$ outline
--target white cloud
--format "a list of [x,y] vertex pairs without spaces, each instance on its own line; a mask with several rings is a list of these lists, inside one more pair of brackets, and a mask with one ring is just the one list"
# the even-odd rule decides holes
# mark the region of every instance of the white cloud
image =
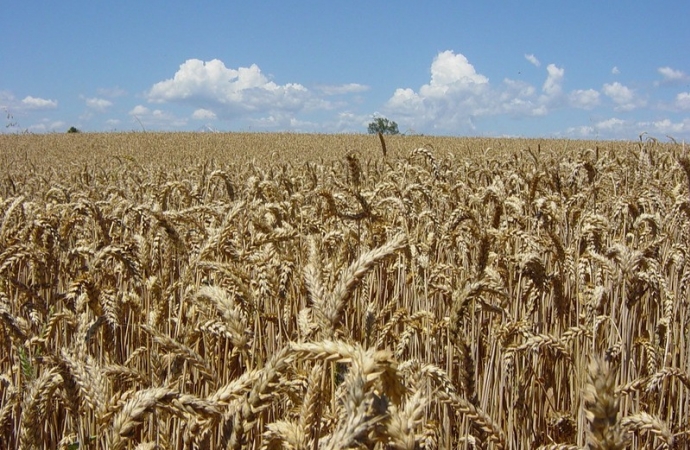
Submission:
[[356,83],[347,83],[349,84],[335,85],[324,85],[316,86],[315,89],[322,93],[326,95],[341,95],[346,94],[359,93],[367,91],[370,89],[369,86]]
[[576,126],[567,128],[565,135],[575,138],[586,139],[628,139],[632,136],[637,136],[640,132],[639,124],[632,121],[628,121],[613,117],[608,119],[596,121],[590,121],[589,125]]
[[611,74],[616,75],[620,74],[620,71],[617,66],[614,66],[611,71]]
[[609,84],[608,83],[603,85],[602,92],[612,100],[616,105],[614,110],[619,111],[630,111],[639,107],[644,106],[646,102],[636,97],[634,91],[618,82]]
[[647,121],[623,120],[615,117],[595,122],[588,126],[571,127],[567,129],[565,134],[577,138],[630,139],[645,132],[652,136],[659,137],[666,135],[676,138],[687,134],[690,129],[690,118],[685,118],[678,122],[672,120],[668,118],[654,121]]
[[508,79],[504,79],[501,87],[490,96],[486,100],[493,104],[491,114],[508,114],[514,117],[525,116],[540,116],[545,114],[547,110],[542,104],[541,106],[535,96],[536,92],[535,87],[523,81],[519,81]]
[[174,114],[158,109],[152,110],[142,105],[136,105],[128,114],[135,119],[138,124],[148,127],[154,126],[164,129],[176,129],[184,126],[188,123],[186,119],[177,118]]
[[431,80],[429,85],[423,85],[421,91],[426,95],[442,95],[450,91],[462,91],[473,90],[489,82],[488,78],[482,75],[477,73],[474,67],[463,54],[455,54],[451,51],[444,51],[437,55],[431,65]]
[[252,127],[259,129],[290,129],[298,131],[302,131],[305,127],[309,127],[313,125],[312,123],[295,118],[292,114],[286,113],[276,113],[257,118],[252,118],[248,120]]
[[128,114],[134,116],[141,115],[145,115],[150,113],[150,110],[146,107],[142,105],[137,105],[131,110],[130,110]]
[[540,62],[534,54],[525,54],[524,56],[526,60],[532,64],[537,67],[540,67],[541,63]]
[[285,129],[284,126],[289,126],[292,131],[301,132],[324,133],[360,133],[367,128],[368,123],[371,122],[372,114],[359,114],[348,111],[343,111],[331,116],[326,117],[319,115],[312,120],[306,120],[294,118],[271,116],[256,120],[249,121],[252,127],[259,129]]
[[404,113],[410,114],[421,113],[424,107],[422,98],[410,88],[397,88],[392,97],[388,100],[387,107],[394,110],[399,110]]
[[690,118],[684,118],[679,121],[674,121],[668,118],[654,121],[642,121],[635,123],[635,127],[638,134],[641,132],[646,132],[654,136],[658,137],[661,135],[669,136],[673,138],[678,138],[679,141],[682,136],[687,136],[688,132],[690,132]]
[[663,79],[660,84],[681,84],[685,82],[690,81],[690,76],[679,70],[675,70],[667,66],[658,68],[657,71],[662,75]]
[[213,111],[205,109],[198,109],[193,112],[192,117],[193,119],[202,120],[213,120],[217,118],[216,114]]
[[546,77],[541,87],[541,92],[531,84],[521,80],[504,79],[500,84],[492,85],[487,77],[477,71],[464,55],[450,51],[441,52],[434,58],[430,69],[431,75],[429,83],[421,86],[416,90],[409,88],[397,88],[384,106],[384,114],[396,118],[402,126],[422,130],[436,129],[460,132],[473,130],[479,118],[484,117],[506,115],[514,118],[547,116],[553,109],[571,106],[580,109],[592,109],[600,104],[600,93],[593,89],[583,89],[568,93],[564,92],[563,83],[566,71],[554,64],[549,64],[546,68]]
[[223,62],[217,59],[206,62],[196,59],[190,59],[183,63],[172,78],[154,84],[147,94],[147,100],[156,103],[184,103],[207,109],[211,108],[218,113],[229,116],[251,113],[264,113],[295,112],[307,109],[327,108],[328,103],[315,97],[309,90],[300,84],[294,83],[279,85],[268,79],[256,64],[236,69],[227,68]]
[[516,97],[529,97],[535,94],[536,90],[533,86],[523,81],[514,80],[506,78],[503,81],[504,86],[506,87],[506,91],[504,93],[504,99]]
[[547,106],[542,104],[533,108],[530,115],[537,117],[540,116],[545,116],[548,114],[549,110]]
[[21,102],[22,107],[28,110],[43,110],[54,109],[58,107],[58,102],[54,100],[49,100],[30,96],[26,96]]
[[564,76],[565,72],[563,68],[559,68],[554,64],[549,64],[547,67],[547,78],[542,87],[542,90],[548,97],[553,98],[559,96],[562,92],[562,83]]
[[566,129],[565,134],[569,136],[580,138],[591,138],[597,136],[595,127],[591,126],[578,126],[574,127],[570,127]]
[[690,110],[690,92],[681,92],[676,95],[675,106],[680,109],[685,110]]
[[385,105],[384,110],[407,118],[407,125],[416,128],[424,128],[428,126],[440,129],[471,126],[470,116],[477,114],[488,114],[490,109],[496,106],[496,101],[491,102],[489,98],[492,94],[489,88],[489,81],[487,77],[477,72],[464,55],[450,51],[439,52],[432,62],[430,70],[431,74],[430,82],[421,86],[417,92],[409,88],[398,88]]
[[67,130],[67,124],[63,121],[52,121],[48,119],[42,119],[39,123],[31,125],[28,128],[29,131],[33,133],[56,132],[62,132]]
[[569,97],[569,102],[571,106],[582,109],[591,109],[600,104],[599,103],[600,93],[593,89],[589,89],[585,90],[577,90],[570,92]]
[[633,99],[633,92],[627,87],[618,82],[615,82],[611,84],[604,84],[603,89],[604,94],[611,98],[615,102],[619,104],[623,104],[630,103]]
[[626,123],[625,121],[617,118],[612,118],[597,122],[594,127],[599,130],[614,130],[622,128]]
[[112,102],[108,100],[99,98],[86,98],[85,101],[87,107],[92,110],[100,112],[104,112],[108,107],[112,106]]
[[683,122],[672,122],[669,118],[651,122],[644,122],[640,125],[646,125],[647,131],[653,133],[672,135],[682,133],[688,130],[688,124]]
[[339,131],[344,131],[353,130],[357,131],[365,129],[370,122],[373,116],[369,115],[356,114],[351,112],[342,112],[337,115],[336,121],[330,126]]
[[590,125],[585,125],[568,127],[564,134],[571,137],[583,139],[597,139],[602,138],[607,139],[628,138],[639,133],[638,129],[635,129],[635,123],[619,119],[614,117],[608,119],[596,121],[590,121]]
[[[536,98],[536,89],[532,86],[526,83],[522,84],[522,88],[519,92],[513,91],[516,83],[512,81],[505,80],[503,85],[509,89],[503,90],[500,96],[500,109],[496,112],[509,112],[515,115],[542,116],[546,115],[552,109],[565,105],[562,84],[566,70],[550,63],[546,68],[547,76],[541,88],[543,94]],[[575,100],[579,100],[584,94],[575,94]],[[591,102],[591,98],[587,99],[580,99],[583,101],[587,100]]]

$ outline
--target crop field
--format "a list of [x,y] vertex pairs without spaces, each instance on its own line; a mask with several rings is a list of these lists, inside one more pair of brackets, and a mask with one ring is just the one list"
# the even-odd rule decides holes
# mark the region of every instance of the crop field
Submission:
[[0,135],[0,449],[328,449],[351,448],[390,449],[686,449],[690,443],[690,148],[649,138],[628,142],[604,142],[357,135],[125,133],[119,134]]

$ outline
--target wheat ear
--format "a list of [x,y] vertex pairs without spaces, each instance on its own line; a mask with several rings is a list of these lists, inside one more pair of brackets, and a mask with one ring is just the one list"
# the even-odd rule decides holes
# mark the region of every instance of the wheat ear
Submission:
[[153,388],[137,392],[125,403],[122,409],[115,417],[112,424],[110,439],[110,449],[117,450],[124,448],[130,440],[126,439],[131,436],[139,425],[143,423],[143,419],[146,414],[152,411],[160,403],[167,403],[179,394],[166,388]]
[[317,316],[322,316],[325,322],[324,325],[330,333],[328,337],[332,337],[332,333],[336,328],[341,320],[345,305],[365,275],[373,268],[375,264],[389,256],[395,252],[405,247],[407,240],[405,234],[401,233],[382,246],[365,253],[355,262],[345,270],[330,296],[325,299],[325,305],[314,305],[321,307],[317,309]]
[[674,440],[673,436],[667,426],[663,421],[656,417],[644,412],[641,412],[636,414],[626,417],[621,420],[621,426],[631,432],[635,432],[641,434],[651,434],[656,437],[661,441],[661,445],[654,448],[672,448]]
[[21,415],[21,421],[20,448],[36,448],[40,445],[41,431],[46,416],[47,405],[56,389],[62,384],[62,378],[59,373],[58,369],[54,368],[45,372],[39,377],[32,382],[23,400]]
[[618,422],[619,402],[615,392],[615,375],[600,359],[593,359],[590,364],[584,394],[585,415],[588,423],[587,441],[589,450],[622,450],[626,445],[621,435]]

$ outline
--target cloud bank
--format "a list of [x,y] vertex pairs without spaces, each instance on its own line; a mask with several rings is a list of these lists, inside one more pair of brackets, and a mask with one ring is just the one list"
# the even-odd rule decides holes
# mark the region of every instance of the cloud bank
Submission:
[[[93,95],[79,94],[78,100],[82,113],[68,121],[79,128],[94,129],[97,122],[110,129],[124,127],[167,130],[195,130],[207,125],[217,129],[322,132],[363,132],[374,115],[383,115],[397,122],[402,130],[425,133],[475,135],[542,136],[584,138],[633,138],[643,132],[671,135],[680,139],[690,137],[690,92],[687,88],[690,75],[674,66],[655,67],[650,81],[632,80],[615,66],[604,70],[606,78],[597,85],[570,85],[567,68],[557,63],[542,61],[530,52],[522,55],[533,68],[502,79],[487,75],[462,53],[448,50],[439,52],[429,60],[427,79],[417,86],[394,85],[378,99],[369,85],[359,82],[336,84],[320,83],[309,86],[295,81],[284,82],[265,74],[257,64],[233,68],[218,60],[187,59],[166,79],[155,81],[138,97],[117,86],[94,89]],[[57,130],[65,125],[65,102],[34,95],[15,96],[9,91],[0,91],[0,110],[6,111],[6,122],[11,129],[24,128],[32,131]]]
[[[497,84],[491,83],[488,77],[478,72],[464,55],[448,50],[439,53],[432,62],[430,69],[430,81],[416,89],[408,88],[397,88],[385,104],[384,112],[392,116],[400,116],[410,123],[411,128],[420,129],[455,130],[461,131],[474,130],[476,118],[505,115],[513,117],[535,117],[544,116],[556,109],[567,107],[578,109],[591,109],[600,103],[600,93],[593,89],[575,90],[566,94],[563,88],[565,69],[554,64],[547,64],[544,82],[539,89],[524,81],[506,78]],[[541,65],[534,55],[526,54],[524,58],[537,67]]]
[[26,96],[21,102],[22,107],[28,110],[48,110],[57,108],[58,102],[54,100],[50,100],[31,96]]
[[172,78],[156,83],[146,94],[147,100],[153,103],[187,103],[226,118],[254,113],[298,112],[311,109],[328,109],[328,103],[317,97],[300,83],[277,84],[264,75],[259,67],[254,63],[249,67],[229,68],[221,61],[217,59],[206,62],[196,59],[189,59],[182,64]]
[[[573,117],[589,116],[588,125],[572,126],[553,131],[551,136],[588,138],[637,136],[641,132],[682,135],[690,133],[690,118],[645,120],[625,116],[644,109],[646,113],[651,110],[684,111],[690,110],[690,92],[677,93],[673,102],[651,104],[645,94],[618,81],[603,84],[599,89],[591,87],[569,90],[565,89],[566,69],[552,63],[546,65],[543,82],[539,86],[517,79],[505,78],[499,82],[494,82],[477,70],[464,55],[449,50],[438,53],[431,63],[429,82],[416,88],[398,87],[384,105],[383,113],[400,121],[404,127],[435,132],[450,132],[456,134],[474,134],[481,131],[484,125],[500,120],[504,117],[519,120],[544,118],[560,111]],[[683,84],[690,79],[683,71],[661,66],[658,70],[663,79],[654,86]],[[525,54],[524,58],[536,67],[541,67],[541,63],[534,54]],[[621,72],[615,66],[610,73],[616,75]]]

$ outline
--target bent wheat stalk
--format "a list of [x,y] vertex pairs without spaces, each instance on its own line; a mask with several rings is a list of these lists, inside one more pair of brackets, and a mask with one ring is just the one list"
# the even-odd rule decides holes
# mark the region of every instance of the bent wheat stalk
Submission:
[[319,318],[322,326],[326,330],[325,337],[330,339],[341,320],[345,305],[352,295],[362,279],[377,263],[403,248],[407,245],[407,239],[404,233],[400,233],[384,245],[378,248],[369,251],[360,256],[353,264],[349,266],[341,276],[331,294],[326,296],[323,303],[319,302],[314,304],[316,316]]

